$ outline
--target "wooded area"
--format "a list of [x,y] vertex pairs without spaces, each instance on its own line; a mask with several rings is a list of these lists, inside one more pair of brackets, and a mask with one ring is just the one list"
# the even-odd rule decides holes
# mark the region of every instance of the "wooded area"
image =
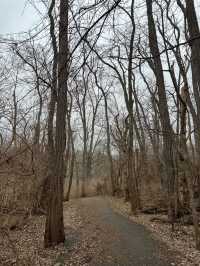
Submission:
[[44,247],[49,248],[66,241],[68,237],[65,231],[63,212],[63,203],[75,198],[104,195],[120,198],[130,203],[132,215],[143,213],[166,215],[164,219],[158,218],[159,222],[170,224],[172,232],[176,230],[176,225],[193,225],[196,250],[200,250],[200,230],[199,226],[200,210],[200,33],[199,0],[90,0],[86,1],[66,0],[29,0],[29,4],[33,6],[40,16],[40,22],[27,32],[0,36],[0,194],[1,228],[10,230],[18,226],[19,221],[9,222],[11,217],[20,214],[24,217],[39,215],[44,215],[46,220],[44,236]]

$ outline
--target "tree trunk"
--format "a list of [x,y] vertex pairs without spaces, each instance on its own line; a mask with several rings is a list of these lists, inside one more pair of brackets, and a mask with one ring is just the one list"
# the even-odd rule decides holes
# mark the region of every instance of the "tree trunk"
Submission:
[[13,125],[12,140],[14,144],[14,147],[18,146],[17,145],[17,131],[16,133],[17,125],[17,113],[18,109],[16,95],[17,80],[17,76],[16,78],[16,82],[15,87],[13,93],[13,105],[14,109],[13,114]]
[[174,218],[175,192],[175,178],[174,155],[174,151],[173,131],[171,127],[167,101],[165,88],[164,77],[162,69],[162,65],[159,52],[156,29],[154,20],[153,16],[152,5],[152,0],[146,0],[147,12],[148,19],[149,37],[149,44],[151,53],[153,57],[154,69],[156,70],[154,71],[156,78],[156,82],[158,89],[158,96],[159,100],[158,105],[160,116],[162,130],[163,142],[163,156],[165,167],[165,182],[167,186],[167,189],[169,201],[169,218],[173,224]]
[[129,192],[131,207],[131,212],[136,213],[138,206],[139,202],[138,197],[136,186],[136,182],[134,174],[133,159],[133,129],[134,125],[133,104],[133,86],[135,86],[133,78],[132,67],[133,48],[135,32],[134,10],[134,0],[132,0],[131,7],[131,15],[132,29],[130,42],[130,46],[128,62],[128,99],[126,102],[126,104],[129,116],[128,125],[129,132],[128,137],[128,153],[127,157],[128,171],[128,180]]
[[60,0],[60,11],[59,34],[59,45],[58,68],[58,80],[57,101],[56,124],[55,149],[55,162],[54,171],[50,181],[50,194],[47,215],[44,240],[45,242],[45,247],[52,246],[59,243],[64,242],[65,238],[64,230],[63,213],[63,183],[65,174],[64,159],[64,155],[66,143],[66,123],[67,101],[67,93],[68,65],[68,1],[64,0]]
[[34,141],[34,145],[36,149],[36,153],[39,149],[40,133],[41,124],[40,126],[42,111],[43,101],[41,91],[40,93],[40,88],[39,81],[38,77],[36,77],[37,81],[36,79],[36,87],[39,98],[39,110],[37,116],[37,120],[35,128]]
[[110,143],[110,127],[109,122],[108,109],[107,98],[105,93],[102,89],[102,93],[104,98],[105,111],[106,125],[107,142],[106,144],[108,159],[109,160],[110,174],[111,185],[112,195],[114,196],[116,192],[116,190],[114,178],[113,160],[112,157]]
[[[68,188],[65,200],[68,201],[69,201],[71,189],[73,178],[74,171],[75,157],[75,150],[74,143],[73,134],[71,126],[71,111],[69,113],[67,113],[68,130],[68,138],[70,139],[71,145],[71,159],[69,173],[69,179]],[[71,110],[71,107],[70,109]]]
[[186,4],[185,12],[184,13],[186,17],[188,26],[189,35],[190,39],[189,40],[189,44],[191,48],[191,64],[192,76],[193,88],[195,103],[196,101],[197,113],[198,121],[194,121],[195,125],[195,133],[194,131],[197,155],[198,165],[200,161],[200,107],[200,48],[199,50],[200,44],[200,38],[199,40],[200,32],[196,12],[193,0],[185,0]]
[[[185,173],[187,184],[189,190],[190,202],[190,208],[191,206],[193,220],[195,237],[196,247],[199,251],[200,249],[200,234],[198,216],[196,209],[194,196],[193,185],[194,172],[193,168],[192,163],[190,160],[186,140],[186,122],[187,116],[186,118],[187,112],[187,107],[186,102],[187,96],[187,92],[183,86],[181,95],[182,99],[181,104],[181,113],[180,117],[181,121],[180,140],[180,159],[183,169]],[[192,174],[192,179],[191,177]]]
[[114,178],[113,160],[112,158],[110,140],[110,127],[108,111],[108,107],[107,96],[104,90],[98,83],[97,77],[95,72],[94,74],[95,78],[96,86],[101,90],[104,100],[105,117],[106,121],[106,130],[107,142],[106,144],[107,154],[109,162],[110,174],[111,188],[112,196],[114,196],[116,192],[116,186]]

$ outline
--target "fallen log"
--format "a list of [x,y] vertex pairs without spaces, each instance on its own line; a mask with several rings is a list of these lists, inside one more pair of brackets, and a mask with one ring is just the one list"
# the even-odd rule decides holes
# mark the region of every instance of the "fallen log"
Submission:
[[[186,215],[182,217],[174,220],[174,223],[178,223],[186,226],[193,225],[193,222],[192,215]],[[152,222],[157,222],[165,224],[171,224],[171,221],[166,217],[153,217],[149,220]],[[200,223],[200,218],[199,221]]]
[[166,214],[167,213],[167,209],[164,209],[156,207],[145,207],[147,208],[143,208],[141,211],[141,213],[148,214]]

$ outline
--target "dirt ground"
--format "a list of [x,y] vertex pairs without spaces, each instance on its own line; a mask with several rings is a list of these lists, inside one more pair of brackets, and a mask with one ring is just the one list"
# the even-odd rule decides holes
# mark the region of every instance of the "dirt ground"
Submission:
[[73,200],[64,204],[64,212],[66,239],[65,243],[54,248],[48,249],[43,249],[43,240],[45,217],[39,216],[29,217],[26,224],[20,228],[10,231],[1,230],[0,235],[0,265],[7,265],[30,266],[39,265],[46,266],[53,265],[60,266],[64,265],[81,266],[87,265],[94,266],[126,266],[133,265],[142,266],[146,265],[148,266],[161,265],[165,266],[170,265],[178,265],[175,258],[174,253],[167,249],[167,246],[162,244],[159,240],[155,240],[150,232],[145,227],[131,221],[127,218],[113,211],[108,200],[101,197],[93,197],[83,199]]
[[80,202],[77,200],[72,200],[72,201],[64,203],[64,218],[66,239],[65,243],[50,249],[44,249],[43,244],[43,240],[45,221],[45,216],[30,216],[25,225],[20,228],[10,231],[0,230],[0,265],[34,266],[38,265],[47,266],[54,265],[58,266],[66,265],[70,266],[77,265],[89,265],[91,258],[98,256],[97,247],[101,246],[96,231],[88,232],[88,227],[85,227],[83,219],[79,213]]

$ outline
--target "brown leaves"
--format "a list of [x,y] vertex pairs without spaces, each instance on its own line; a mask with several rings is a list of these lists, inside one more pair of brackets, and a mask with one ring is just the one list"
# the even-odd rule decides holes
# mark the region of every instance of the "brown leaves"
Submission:
[[57,265],[61,266],[65,265],[70,266],[88,266],[96,256],[102,252],[99,248],[100,243],[98,239],[99,234],[98,229],[90,231],[90,226],[85,227],[85,223],[89,224],[89,220],[83,222],[83,218],[79,214],[79,201],[76,200],[64,203],[64,218],[65,226],[66,242],[51,249],[44,249],[43,244],[43,239],[45,220],[45,216],[33,216],[29,218],[26,225],[23,225],[11,231],[6,229],[0,231],[0,265],[10,266],[12,265],[29,266],[48,266]]

